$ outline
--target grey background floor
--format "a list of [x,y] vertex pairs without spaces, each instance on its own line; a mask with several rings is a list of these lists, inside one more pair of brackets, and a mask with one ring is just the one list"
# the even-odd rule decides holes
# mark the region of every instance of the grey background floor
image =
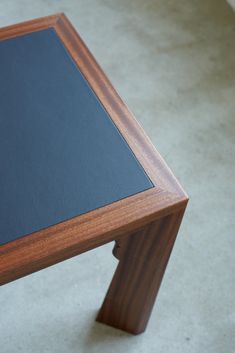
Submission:
[[103,298],[117,262],[111,255],[112,244],[80,256],[2,287],[0,291],[0,353],[83,353],[104,352],[225,353],[235,353],[235,261],[234,257],[235,241],[234,233],[235,225],[234,211],[235,185],[235,14],[224,0],[111,0],[53,0],[0,0],[0,26],[62,11],[66,13],[82,36],[108,75],[190,195],[191,201],[170,261],[148,329],[145,334],[136,337],[94,322],[94,318]]

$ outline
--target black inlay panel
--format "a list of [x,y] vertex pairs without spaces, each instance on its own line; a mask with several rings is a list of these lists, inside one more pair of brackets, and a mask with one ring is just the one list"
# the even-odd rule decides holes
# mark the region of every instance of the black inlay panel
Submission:
[[53,29],[52,28],[0,42],[0,245],[39,230],[153,187],[151,182],[83,76]]

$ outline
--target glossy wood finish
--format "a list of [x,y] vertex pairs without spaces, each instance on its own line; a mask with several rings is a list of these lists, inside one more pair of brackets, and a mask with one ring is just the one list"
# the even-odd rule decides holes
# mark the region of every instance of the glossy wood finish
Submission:
[[[5,284],[11,281],[111,241],[118,239],[121,253],[119,265],[107,297],[98,317],[99,321],[136,333],[143,331],[149,316],[181,219],[188,200],[187,196],[165,163],[133,116],[119,96],[93,57],[64,14],[57,14],[51,16],[0,29],[0,40],[6,39],[47,28],[54,28],[60,38],[105,108],[137,158],[154,184],[153,188],[80,216],[11,242],[0,247],[0,284]],[[140,288],[138,292],[133,292],[138,281]],[[116,314],[122,308],[121,315]],[[149,253],[149,246],[153,251]],[[151,287],[148,293],[147,286]]]
[[183,210],[151,223],[143,229],[133,234],[128,235],[117,242],[114,251],[114,255],[119,259],[119,263],[103,304],[97,318],[98,321],[102,322],[134,334],[138,334],[144,331],[148,322],[162,279],[180,224],[183,214]]

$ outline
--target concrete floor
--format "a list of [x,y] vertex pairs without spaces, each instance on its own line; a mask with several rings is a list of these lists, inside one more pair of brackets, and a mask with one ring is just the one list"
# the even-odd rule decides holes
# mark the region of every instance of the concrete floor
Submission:
[[235,9],[235,0],[227,0],[234,9]]
[[235,14],[224,0],[85,0],[36,0],[0,0],[0,26],[61,11],[68,15],[108,75],[188,192],[191,198],[190,204],[170,261],[148,329],[145,334],[136,337],[94,322],[94,318],[103,298],[117,262],[111,255],[112,244],[85,254],[2,287],[0,291],[0,353],[93,353],[97,352],[180,353],[235,353],[235,261],[234,257],[235,241],[234,231],[235,165]]

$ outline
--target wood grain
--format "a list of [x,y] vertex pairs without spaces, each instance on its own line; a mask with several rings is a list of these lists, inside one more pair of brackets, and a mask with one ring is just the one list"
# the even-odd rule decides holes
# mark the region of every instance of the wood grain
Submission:
[[165,271],[183,215],[184,211],[182,210],[151,223],[143,229],[133,234],[133,233],[117,241],[114,252],[115,256],[119,259],[119,264],[116,271],[97,319],[100,322],[107,324],[134,334],[139,334],[145,330]]

